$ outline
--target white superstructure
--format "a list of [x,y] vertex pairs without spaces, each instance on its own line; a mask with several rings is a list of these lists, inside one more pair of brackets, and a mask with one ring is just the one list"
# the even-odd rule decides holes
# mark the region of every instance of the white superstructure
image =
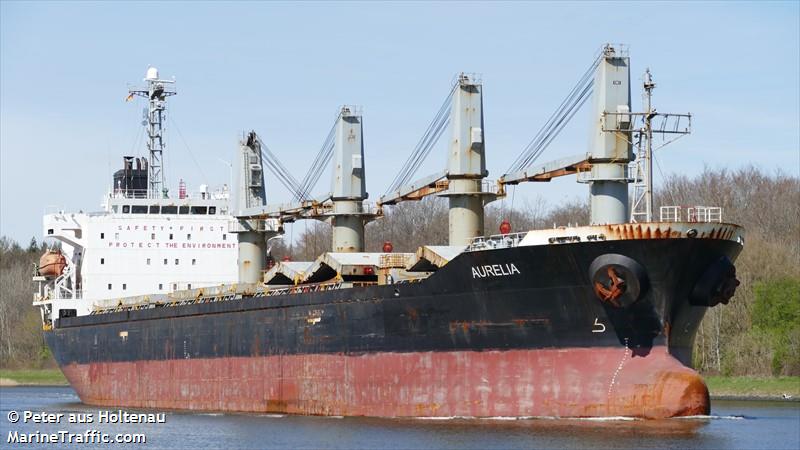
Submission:
[[149,158],[124,157],[124,167],[113,175],[114,185],[104,199],[102,212],[92,213],[70,213],[62,211],[46,214],[43,219],[43,236],[57,240],[61,245],[62,263],[54,273],[37,273],[34,279],[39,285],[33,304],[41,307],[45,325],[58,317],[89,314],[98,303],[133,296],[161,296],[176,291],[236,283],[238,278],[237,258],[238,254],[235,220],[229,207],[230,193],[227,187],[211,192],[202,184],[198,193],[187,193],[182,181],[177,195],[170,196],[163,178],[162,153],[164,149],[162,125],[166,112],[165,99],[176,92],[164,87],[173,82],[158,79],[156,68],[149,68],[145,80],[148,88],[130,91],[129,99],[136,95],[148,98],[149,111],[145,126],[147,130]]

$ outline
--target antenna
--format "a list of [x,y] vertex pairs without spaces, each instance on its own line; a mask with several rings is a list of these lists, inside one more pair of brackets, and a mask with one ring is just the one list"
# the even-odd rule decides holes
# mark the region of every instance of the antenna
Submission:
[[637,130],[637,157],[633,164],[635,172],[634,183],[634,193],[630,218],[631,222],[652,222],[654,202],[653,197],[653,134],[657,133],[663,136],[670,134],[676,136],[658,146],[659,149],[684,136],[691,133],[691,114],[658,113],[652,105],[652,94],[656,85],[648,68],[644,73],[643,82],[643,100],[645,111],[639,114],[641,116],[643,125],[641,129]]
[[143,125],[147,127],[148,139],[147,145],[149,153],[148,176],[148,198],[166,198],[168,193],[166,187],[163,162],[163,153],[165,146],[163,135],[163,126],[166,116],[166,98],[177,93],[173,86],[174,80],[164,80],[159,78],[158,70],[154,67],[148,67],[144,80],[148,86],[138,89],[129,89],[129,99],[136,95],[148,99],[149,104],[145,111]]

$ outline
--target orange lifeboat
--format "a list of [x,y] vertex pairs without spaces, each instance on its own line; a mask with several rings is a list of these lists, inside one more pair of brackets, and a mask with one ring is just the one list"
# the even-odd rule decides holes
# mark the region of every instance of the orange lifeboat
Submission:
[[47,252],[40,257],[39,267],[38,271],[41,276],[49,276],[56,277],[62,274],[66,265],[66,260],[63,254],[59,251],[48,250]]

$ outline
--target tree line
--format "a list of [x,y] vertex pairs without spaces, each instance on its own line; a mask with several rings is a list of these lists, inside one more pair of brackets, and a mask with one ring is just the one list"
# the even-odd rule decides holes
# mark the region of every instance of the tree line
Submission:
[[[800,375],[800,179],[781,172],[770,172],[751,166],[735,170],[707,168],[697,176],[674,174],[667,177],[656,193],[656,213],[659,205],[704,206],[719,206],[723,208],[723,221],[742,225],[747,229],[745,246],[736,263],[738,279],[742,282],[729,305],[709,309],[703,321],[695,341],[694,364],[701,372],[731,375]],[[52,364],[52,359],[43,344],[39,314],[31,305],[33,287],[30,280],[33,265],[46,248],[34,240],[25,248],[3,237],[0,241],[0,366],[39,367]],[[448,216],[447,201],[439,198],[428,198],[418,202],[406,202],[385,209],[383,218],[369,223],[366,228],[366,251],[380,252],[385,241],[391,241],[396,252],[413,252],[421,245],[446,245],[448,237]],[[554,206],[539,197],[525,200],[512,209],[508,202],[496,202],[485,209],[485,234],[497,234],[502,220],[509,220],[515,232],[571,224],[586,225],[589,221],[588,199],[580,199]],[[311,261],[331,248],[331,230],[327,224],[315,220],[296,223],[297,238],[271,242],[273,258]]]
[[7,237],[0,237],[0,367],[5,368],[13,367],[32,368],[54,367],[55,364],[44,342],[40,314],[32,305],[34,286],[32,279],[34,268],[40,257],[49,248],[45,242],[38,244],[34,237],[25,249]]
[[[685,221],[687,206],[720,206],[723,212],[723,221],[744,226],[746,230],[745,246],[736,263],[737,276],[741,283],[729,305],[710,309],[703,320],[695,342],[694,366],[705,373],[763,376],[770,375],[800,375],[800,179],[779,171],[770,173],[752,165],[736,170],[707,167],[697,176],[674,174],[667,177],[655,194],[655,214],[657,218],[660,206],[682,206]],[[429,197],[418,202],[405,202],[385,209],[383,218],[366,225],[366,251],[381,251],[382,243],[389,240],[398,252],[413,252],[421,245],[446,245],[448,238],[448,213],[447,200]],[[497,201],[486,208],[484,234],[498,234],[501,221],[509,220],[515,232],[570,224],[587,225],[590,219],[588,197],[553,206],[541,197],[521,201],[522,205],[513,209]],[[278,256],[288,256],[292,259],[310,261],[331,248],[331,231],[327,224],[310,221],[291,246],[282,245],[274,250]]]

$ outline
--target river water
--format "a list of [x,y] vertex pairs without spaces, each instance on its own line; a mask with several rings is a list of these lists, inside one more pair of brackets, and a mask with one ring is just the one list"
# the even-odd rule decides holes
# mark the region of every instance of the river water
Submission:
[[[37,436],[63,431],[62,436],[73,441],[99,439],[98,434],[104,432],[109,439],[134,439],[125,435],[140,434],[146,437],[144,448],[180,449],[185,448],[314,448],[337,449],[370,448],[390,449],[471,448],[480,449],[503,448],[616,448],[633,449],[652,448],[667,449],[686,448],[709,449],[731,448],[754,449],[800,449],[800,402],[713,401],[711,417],[653,421],[631,420],[565,420],[543,419],[514,420],[492,419],[383,419],[312,417],[281,415],[166,413],[163,423],[98,423],[101,416],[114,419],[118,410],[83,405],[70,387],[0,387],[0,448],[55,448],[54,444],[42,443]],[[34,423],[34,416],[24,417],[25,411],[65,415],[50,418],[58,423]],[[80,443],[76,448],[115,448],[114,444]],[[75,420],[92,418],[93,423],[69,423],[70,413]],[[25,435],[32,435],[40,443],[21,443]],[[127,410],[133,413],[159,413],[164,411]]]

